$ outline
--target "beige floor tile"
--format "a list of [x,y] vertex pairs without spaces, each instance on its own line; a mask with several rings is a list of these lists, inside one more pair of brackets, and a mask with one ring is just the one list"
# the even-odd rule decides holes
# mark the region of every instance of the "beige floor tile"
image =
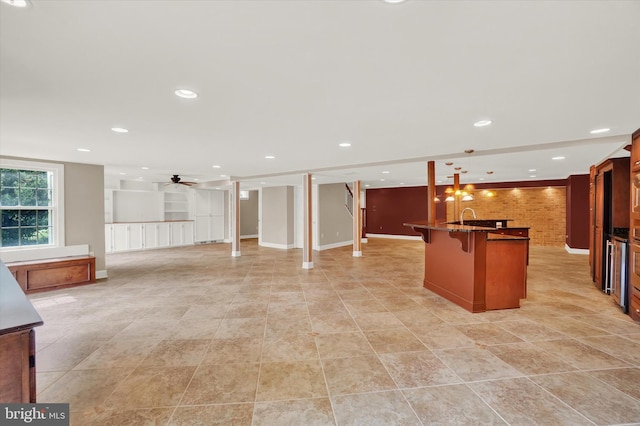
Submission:
[[407,327],[424,326],[431,326],[443,324],[443,320],[434,315],[428,310],[424,308],[418,308],[420,309],[409,310],[393,311],[394,315]]
[[491,323],[482,323],[478,324],[473,324],[457,325],[456,328],[479,345],[490,345],[521,342],[522,340],[513,334]]
[[74,368],[77,369],[129,368],[129,371],[138,366],[142,361],[156,346],[160,341],[156,339],[146,339],[142,340],[136,339],[115,339],[102,345]]
[[456,348],[458,349],[435,350],[434,353],[439,358],[461,378],[465,381],[472,381],[494,379],[521,376],[522,374],[486,350],[479,348]]
[[265,335],[265,339],[270,340],[288,336],[310,333],[312,332],[310,320],[309,316],[305,314],[291,315],[272,314],[267,317]]
[[202,360],[202,365],[234,363],[256,363],[260,361],[262,349],[262,338],[231,338],[229,339],[213,339],[210,344],[207,351]]
[[53,372],[36,372],[36,382],[37,386],[36,389],[36,393],[39,394],[47,388],[61,377],[67,373],[64,371],[55,371]]
[[[252,301],[234,302],[230,304],[226,313],[226,318],[265,318],[267,314],[268,302],[263,300],[264,298],[260,297],[257,301]],[[268,300],[268,293],[265,298]]]
[[395,384],[376,356],[358,356],[356,357],[333,359],[326,359],[322,360],[325,375],[330,394],[333,396],[337,395],[376,391],[393,390],[397,388]]
[[294,399],[327,397],[327,389],[323,375],[321,365],[318,360],[309,360],[307,361],[269,362],[263,362],[261,365],[256,401],[268,401]]
[[418,351],[414,352],[388,353],[380,355],[381,360],[391,376],[400,388],[408,388],[448,384],[460,383],[461,379],[450,369],[445,365],[430,351]]
[[287,426],[323,426],[334,425],[335,422],[331,404],[328,398],[316,398],[312,399],[307,399],[280,401],[256,402],[253,420],[253,425]]
[[487,348],[490,352],[515,369],[526,375],[546,374],[571,371],[576,369],[575,368],[554,355],[540,348],[536,344],[528,343],[514,343],[516,344],[495,345]]
[[191,305],[180,319],[182,321],[209,321],[224,318],[230,305],[231,304],[199,304],[199,305]]
[[541,341],[536,343],[536,345],[548,352],[553,354],[569,364],[579,369],[597,369],[621,367],[628,367],[628,363],[605,353],[599,350],[572,339],[565,339],[561,340]]
[[84,413],[84,417],[75,418],[72,414],[71,419],[71,425],[106,426],[139,425],[165,425],[169,419],[174,409],[173,407],[170,408],[159,408],[131,410],[121,410],[115,409],[102,411],[98,413]]
[[198,320],[188,320],[182,319],[175,324],[175,326],[171,329],[169,334],[165,336],[165,340],[180,340],[193,339],[197,340],[204,339],[213,339],[223,319],[215,319],[202,321]]
[[379,354],[396,352],[419,351],[427,349],[410,331],[403,327],[403,328],[369,331],[365,331],[364,333],[374,350]]
[[177,405],[195,370],[195,367],[139,367],[127,377],[109,397],[106,401],[106,406],[112,409],[123,409],[150,408]]
[[37,371],[43,372],[48,371],[66,371],[73,368],[102,346],[105,343],[101,341],[82,341],[61,339],[53,343],[37,353]]
[[510,379],[472,383],[468,385],[505,420],[510,424],[531,424],[534,418],[536,424],[552,425],[591,425],[590,421],[568,406],[542,389],[526,378]]
[[255,402],[255,398],[259,369],[259,364],[241,363],[228,364],[201,365],[195,373],[180,403],[182,405],[194,405],[209,404]]
[[475,342],[463,333],[458,330],[454,325],[443,323],[444,324],[428,325],[421,325],[411,326],[407,327],[430,349],[443,349],[463,347],[475,347]]
[[67,373],[41,392],[38,392],[37,397],[38,402],[57,403],[70,403],[70,411],[81,411],[91,409],[95,407],[103,407],[106,399],[127,376],[130,370],[122,369],[101,369],[99,370],[93,370],[71,371]]
[[265,340],[262,353],[262,362],[292,361],[311,360],[318,359],[318,352],[314,337],[309,334],[303,334],[291,335],[287,334],[280,337]]
[[596,378],[586,373],[576,372],[533,377],[530,379],[538,384],[597,424],[614,423],[622,424],[640,422],[640,401],[635,399],[611,386],[604,384]]
[[579,341],[635,366],[640,366],[640,343],[635,342],[622,336],[602,336],[600,337],[591,337],[579,339]]
[[335,396],[332,398],[335,413],[338,424],[343,425],[419,425],[420,423],[413,410],[400,391],[389,391],[387,392],[380,392],[359,394],[353,395]]
[[319,315],[312,315],[310,319],[313,332],[321,333],[350,332],[360,331],[359,330],[355,322],[351,316],[347,314],[321,314]]
[[199,365],[209,345],[210,340],[163,340],[156,345],[141,364],[147,367],[170,367],[197,366]]
[[317,346],[321,359],[350,357],[364,355],[374,355],[373,349],[363,333],[357,332],[351,333],[340,333],[322,334],[316,337]]
[[393,328],[404,327],[401,321],[390,312],[375,312],[373,313],[365,313],[354,315],[354,318],[358,326],[363,330],[376,330]]
[[456,385],[440,386],[403,390],[404,395],[424,425],[470,425],[474,424],[493,425],[502,425],[506,424],[487,404],[465,385]]
[[608,384],[638,400],[640,400],[640,368],[611,369],[595,371],[589,371],[586,373]]
[[265,322],[265,318],[227,318],[222,320],[216,333],[215,338],[261,338],[264,336]]
[[252,424],[253,410],[253,404],[248,403],[246,404],[228,404],[212,405],[190,406],[183,406],[177,407],[170,420],[167,425],[174,426],[191,426],[195,425],[220,426],[249,426]]
[[547,340],[565,338],[565,335],[555,330],[527,319],[518,319],[514,320],[501,321],[493,323],[497,326],[526,341],[533,342],[541,340]]

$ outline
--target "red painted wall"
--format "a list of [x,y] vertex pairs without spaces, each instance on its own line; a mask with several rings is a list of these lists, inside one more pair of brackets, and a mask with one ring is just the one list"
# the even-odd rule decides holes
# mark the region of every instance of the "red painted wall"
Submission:
[[590,230],[589,223],[589,174],[585,175],[572,175],[567,179],[566,194],[566,243],[569,247],[577,249],[589,249],[589,234]]
[[[370,189],[366,189],[366,225],[367,233],[397,235],[420,235],[408,227],[403,226],[403,223],[427,220],[427,186],[419,186],[417,187],[405,187]],[[444,221],[446,216],[445,203],[436,203],[436,221]],[[437,192],[442,192],[443,188],[437,188]]]

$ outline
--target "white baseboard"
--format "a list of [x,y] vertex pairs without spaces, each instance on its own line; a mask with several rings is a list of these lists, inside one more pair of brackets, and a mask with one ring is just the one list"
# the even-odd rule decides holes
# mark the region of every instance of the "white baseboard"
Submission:
[[96,279],[103,279],[108,278],[107,274],[107,270],[97,270],[95,276],[96,274]]
[[423,239],[419,236],[398,235],[386,234],[374,234],[368,233],[366,234],[368,238],[377,238],[390,239],[411,240],[419,240]]
[[313,250],[321,251],[346,246],[353,245],[353,240],[349,240],[347,241],[346,241],[318,246]]
[[368,238],[362,238],[361,241],[363,243],[368,243]]
[[86,244],[80,245],[57,247],[23,248],[12,250],[7,250],[0,252],[0,258],[4,263],[13,262],[30,261],[73,256],[84,256],[90,254],[88,245]]
[[577,249],[569,247],[566,243],[565,245],[565,249],[568,253],[573,254],[589,255],[589,250],[587,249]]
[[241,234],[240,239],[251,239],[258,238],[259,236],[258,234],[255,234],[251,235],[242,235]]
[[231,256],[234,257],[240,257],[241,255],[241,251],[232,251]]
[[296,246],[293,244],[284,244],[268,243],[263,241],[263,242],[259,244],[260,246],[270,248],[281,249],[283,250],[292,249]]
[[313,262],[303,262],[302,267],[304,269],[313,269],[314,265],[313,266]]
[[362,257],[362,251],[353,251],[353,257]]

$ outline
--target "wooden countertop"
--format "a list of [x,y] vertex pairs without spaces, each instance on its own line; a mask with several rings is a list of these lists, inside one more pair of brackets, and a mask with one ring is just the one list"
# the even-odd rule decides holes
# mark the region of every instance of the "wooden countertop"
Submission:
[[7,334],[22,330],[34,328],[32,327],[43,325],[43,321],[5,264],[0,261],[0,335]]

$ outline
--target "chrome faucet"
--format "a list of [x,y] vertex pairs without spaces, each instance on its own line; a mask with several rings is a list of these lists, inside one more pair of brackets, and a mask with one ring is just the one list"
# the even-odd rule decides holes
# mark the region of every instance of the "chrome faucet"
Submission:
[[464,225],[463,217],[465,212],[466,211],[468,210],[472,212],[473,218],[473,219],[477,219],[475,211],[472,208],[468,207],[464,209],[463,209],[460,214],[460,224],[463,225]]

